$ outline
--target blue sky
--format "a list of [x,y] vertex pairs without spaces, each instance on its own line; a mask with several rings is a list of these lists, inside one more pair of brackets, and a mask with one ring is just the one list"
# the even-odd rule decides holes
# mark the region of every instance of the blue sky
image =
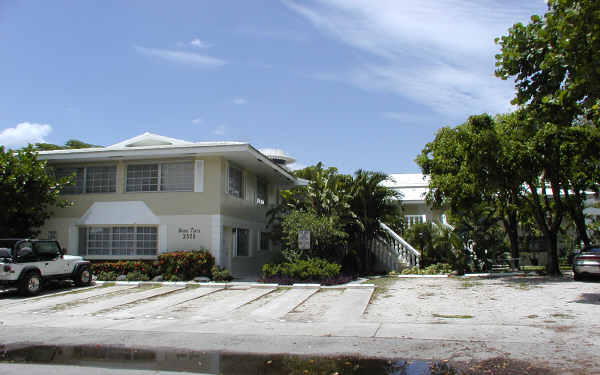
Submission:
[[498,49],[492,40],[517,22],[527,22],[531,14],[543,14],[546,6],[544,0],[471,0],[348,0],[158,1],[146,0],[60,1],[0,1],[0,143],[10,147],[41,141],[60,144],[71,138],[108,146],[146,131],[192,141],[231,140],[249,142],[257,147],[280,148],[298,159],[298,167],[322,161],[349,174],[359,168],[394,173],[420,171],[413,160],[439,127],[460,124],[471,114],[507,112],[514,86],[493,76],[494,56]]

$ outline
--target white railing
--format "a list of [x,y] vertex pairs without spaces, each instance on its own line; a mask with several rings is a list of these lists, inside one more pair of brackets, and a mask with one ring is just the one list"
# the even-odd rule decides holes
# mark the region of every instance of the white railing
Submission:
[[399,271],[404,268],[409,267],[419,267],[420,253],[401,237],[385,224],[380,223],[381,228],[388,234],[387,238],[378,238],[373,245],[373,252],[380,263],[389,271]]

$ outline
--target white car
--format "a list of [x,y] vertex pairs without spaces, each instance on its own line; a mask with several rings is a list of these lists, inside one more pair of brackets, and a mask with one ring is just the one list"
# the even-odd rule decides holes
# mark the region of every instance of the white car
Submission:
[[0,239],[0,285],[7,287],[17,287],[23,295],[32,296],[41,292],[45,281],[52,280],[71,279],[79,286],[91,285],[92,277],[90,269],[90,263],[79,256],[65,255],[58,242],[53,240],[17,239]]

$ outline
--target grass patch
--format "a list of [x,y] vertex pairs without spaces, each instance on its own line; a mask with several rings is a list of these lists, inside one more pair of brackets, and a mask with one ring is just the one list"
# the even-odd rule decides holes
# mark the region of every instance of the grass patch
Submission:
[[555,314],[551,314],[551,317],[555,318],[564,319],[573,319],[574,317],[570,315],[561,313],[557,313]]
[[458,319],[471,319],[474,317],[471,315],[459,315],[441,314],[433,313],[432,316],[438,318]]
[[483,283],[479,281],[472,281],[468,280],[470,281],[463,281],[461,285],[462,286],[458,288],[460,289],[466,289],[482,285]]
[[[395,277],[377,277],[375,278],[371,278],[361,284],[374,284],[375,288],[371,297],[369,303],[371,303],[382,296],[387,295],[392,296],[388,293],[390,285],[399,280]],[[387,296],[383,298],[388,298]]]
[[510,283],[506,284],[507,287],[512,288],[523,290],[530,290],[536,288],[541,288],[541,286],[525,282],[520,282],[518,283]]

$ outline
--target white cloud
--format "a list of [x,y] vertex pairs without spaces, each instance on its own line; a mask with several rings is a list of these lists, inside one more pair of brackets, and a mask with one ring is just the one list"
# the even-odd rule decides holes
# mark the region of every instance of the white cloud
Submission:
[[52,131],[52,127],[50,125],[46,124],[24,122],[18,124],[13,128],[6,128],[0,132],[0,144],[9,147],[18,147],[25,146],[30,143],[41,143],[45,142],[45,137]]
[[149,48],[138,46],[134,46],[136,51],[144,55],[159,58],[166,61],[208,68],[216,68],[225,65],[227,62],[221,59],[214,57],[191,52],[176,51],[172,50]]
[[238,97],[239,98],[234,98],[233,101],[234,104],[239,105],[246,104],[247,102],[248,101],[244,98]]
[[213,134],[216,135],[221,136],[225,135],[226,131],[226,129],[225,125],[219,125],[213,130]]
[[204,120],[201,118],[200,117],[192,119],[192,123],[195,124],[202,124]]
[[503,112],[510,108],[509,100],[513,95],[512,84],[494,77],[494,55],[499,50],[493,41],[495,37],[505,34],[507,29],[514,23],[527,20],[531,14],[544,12],[543,3],[508,0],[504,2],[485,0],[475,2],[466,0],[424,0],[415,2],[392,0],[311,0],[303,2],[291,0],[282,0],[287,7],[308,20],[321,32],[361,52],[355,61],[361,61],[342,68],[336,72],[326,72],[318,74],[317,78],[340,81],[367,90],[392,92],[416,103],[427,105],[434,111],[453,116],[484,112]]
[[197,38],[194,38],[189,42],[189,46],[190,45],[197,48],[208,48],[212,46],[212,45]]

